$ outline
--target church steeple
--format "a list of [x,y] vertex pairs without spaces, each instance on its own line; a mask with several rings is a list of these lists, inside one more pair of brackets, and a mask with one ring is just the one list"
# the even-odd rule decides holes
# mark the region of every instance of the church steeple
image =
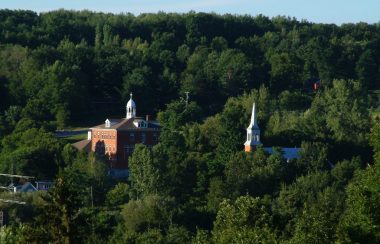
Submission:
[[256,110],[255,103],[253,103],[252,113],[251,116],[251,120],[249,125],[247,129],[247,139],[245,143],[244,142],[246,152],[254,151],[256,148],[256,146],[261,145],[260,138],[260,131],[257,120],[256,114]]
[[132,99],[132,95],[134,94],[130,93],[130,99],[127,104],[126,107],[126,119],[128,119],[136,117],[136,105],[134,101]]

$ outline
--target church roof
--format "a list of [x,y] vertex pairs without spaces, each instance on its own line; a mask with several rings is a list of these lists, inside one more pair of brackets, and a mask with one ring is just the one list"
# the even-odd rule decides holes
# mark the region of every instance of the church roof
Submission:
[[[119,131],[130,130],[158,130],[160,127],[158,122],[156,121],[147,121],[145,120],[141,117],[132,117],[134,118],[124,119],[110,119],[111,125],[110,127],[106,127],[104,123],[94,127],[90,128],[91,129],[111,129]],[[142,127],[137,127],[134,122],[138,122],[140,121],[144,121],[147,123],[147,127],[141,128]]]
[[[300,148],[282,148],[283,153],[283,157],[288,160],[295,159],[299,158],[300,156],[299,154]],[[270,154],[273,154],[273,148],[271,147],[264,147],[264,151],[265,151]]]

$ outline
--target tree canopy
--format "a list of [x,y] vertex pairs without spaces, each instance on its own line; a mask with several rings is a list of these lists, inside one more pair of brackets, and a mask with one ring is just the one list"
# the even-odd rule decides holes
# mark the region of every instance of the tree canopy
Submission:
[[[28,175],[55,182],[49,191],[27,194],[0,193],[1,197],[28,202],[22,206],[1,202],[0,207],[4,212],[6,226],[0,229],[0,242],[11,243],[275,243],[379,243],[379,219],[380,121],[370,114],[370,109],[379,105],[380,73],[380,25],[362,23],[341,25],[312,23],[284,17],[218,15],[213,13],[165,13],[133,15],[60,10],[38,14],[31,11],[0,10],[0,172]],[[139,115],[153,115],[161,125],[159,143],[152,148],[138,144],[129,160],[129,177],[116,180],[107,175],[107,161],[101,156],[77,150],[55,135],[54,131],[81,124],[91,126],[104,118],[123,117],[125,104],[131,91],[138,106]],[[263,146],[274,148],[270,155],[260,146],[252,153],[242,152],[253,101],[256,105]],[[299,159],[284,160],[282,147],[300,147]],[[5,179],[0,179],[1,184],[11,184]]]

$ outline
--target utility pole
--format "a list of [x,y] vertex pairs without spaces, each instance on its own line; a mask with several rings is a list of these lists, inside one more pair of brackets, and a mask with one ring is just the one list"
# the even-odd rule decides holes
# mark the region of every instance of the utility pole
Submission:
[[[13,176],[14,172],[14,165],[12,161],[11,168],[11,173]],[[11,177],[11,184],[12,186],[14,182],[13,181],[13,177]]]
[[2,210],[0,212],[0,227],[3,227],[4,223],[4,214]]
[[186,101],[186,108],[188,106],[189,98],[189,92],[187,91],[184,93],[186,94],[186,98],[185,103]]
[[94,207],[93,196],[93,188],[91,185],[90,189],[91,199],[91,203],[92,209]]

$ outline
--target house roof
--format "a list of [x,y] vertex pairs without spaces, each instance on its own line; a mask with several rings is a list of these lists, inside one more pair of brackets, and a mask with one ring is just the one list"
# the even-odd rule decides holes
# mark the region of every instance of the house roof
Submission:
[[[156,121],[147,121],[145,120],[141,117],[133,117],[135,118],[125,119],[114,119],[110,120],[110,127],[106,127],[104,123],[94,127],[90,128],[91,129],[108,129],[120,131],[127,130],[158,130],[160,127],[158,122]],[[137,127],[134,123],[136,121],[144,121],[148,124],[146,128]]]
[[79,141],[77,142],[72,144],[73,146],[79,150],[84,150],[89,152],[91,148],[91,140],[84,139],[86,140]]
[[37,190],[34,185],[29,182],[27,182],[23,185],[22,185],[21,189],[17,191],[20,192],[30,192],[37,191]]
[[27,182],[23,184],[11,184],[7,187],[11,189],[13,188],[14,190],[14,187],[16,192],[21,192],[23,193],[28,192],[32,192],[37,191],[37,190],[33,184],[29,182]]
[[[301,148],[282,148],[283,153],[283,157],[288,160],[292,159],[296,159],[300,157],[299,153],[300,149]],[[264,151],[268,152],[269,154],[273,154],[273,148],[271,147],[264,147]]]

